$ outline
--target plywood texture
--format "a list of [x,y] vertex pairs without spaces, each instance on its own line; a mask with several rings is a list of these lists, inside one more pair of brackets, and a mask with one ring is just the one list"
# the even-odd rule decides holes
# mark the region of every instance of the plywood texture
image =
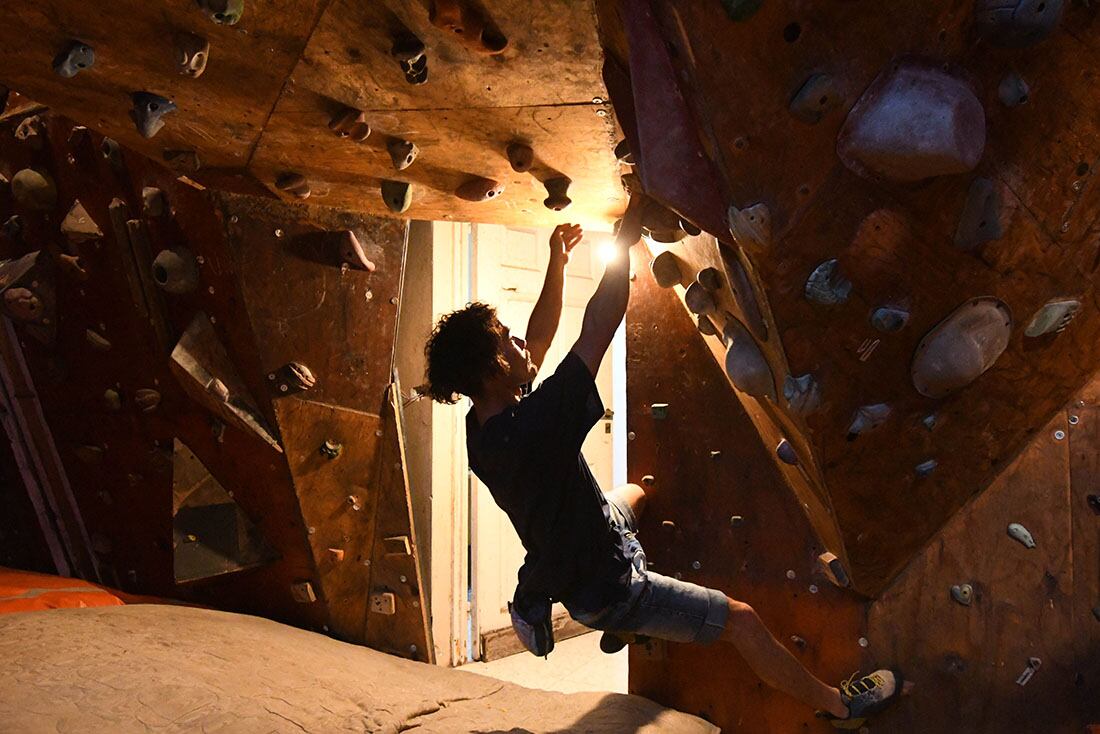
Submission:
[[[1100,126],[1094,114],[1097,64],[1082,29],[1095,25],[1098,8],[1067,2],[1062,28],[1031,49],[999,50],[976,35],[970,1],[896,2],[867,7],[857,4],[766,3],[748,21],[731,22],[720,3],[696,1],[654,4],[682,90],[698,122],[693,133],[716,165],[738,209],[762,203],[771,211],[773,238],[750,253],[764,288],[791,375],[812,373],[823,388],[822,410],[807,419],[804,438],[817,458],[860,592],[876,595],[967,500],[990,484],[1042,425],[1083,385],[1096,366],[1100,321],[1096,307],[1097,218],[1100,194],[1096,176]],[[875,184],[856,177],[836,157],[836,137],[851,107],[874,78],[892,62],[911,56],[929,59],[972,85],[987,114],[988,142],[976,172],[909,185]],[[908,368],[921,338],[966,299],[993,295],[1009,304],[1015,323],[1008,349],[989,372],[956,394],[937,401],[920,396],[913,388]],[[993,180],[1003,202],[998,217],[1005,235],[968,253],[952,244],[971,183],[978,175]],[[832,75],[842,103],[814,126],[796,119],[788,109],[791,98],[814,72]],[[834,257],[854,288],[844,305],[814,306],[803,295],[807,278],[819,264]],[[1022,335],[1035,312],[1050,299],[1079,298],[1083,311],[1064,333],[1035,339]],[[876,431],[849,442],[846,429],[860,405],[889,403],[893,416]],[[883,305],[901,306],[911,313],[909,325],[895,335],[877,332],[869,323],[870,312]],[[998,85],[1007,73],[1018,72],[1032,88],[1028,104],[1008,109],[998,99]],[[932,459],[939,465],[929,477],[918,477],[915,467]],[[934,413],[937,427],[929,432],[920,421]],[[662,121],[649,115],[638,124],[660,127]],[[701,168],[685,164],[682,176],[694,177]],[[632,0],[623,7],[645,8],[646,0]]]
[[[655,571],[719,589],[753,606],[776,636],[818,676],[837,683],[860,666],[863,604],[855,594],[833,587],[814,565],[821,548],[801,507],[783,481],[750,416],[734,394],[674,292],[659,289],[648,270],[646,254],[635,247],[632,263],[636,276],[627,317],[628,429],[634,437],[628,444],[628,480],[640,483],[645,475],[654,477],[638,536]],[[813,718],[813,711],[766,687],[752,674],[733,648],[721,642],[707,648],[667,643],[663,657],[631,648],[630,691],[701,716],[730,732],[829,731],[828,725]],[[668,418],[655,420],[649,407],[655,403],[668,403]],[[664,520],[676,524],[672,531],[661,527]]]

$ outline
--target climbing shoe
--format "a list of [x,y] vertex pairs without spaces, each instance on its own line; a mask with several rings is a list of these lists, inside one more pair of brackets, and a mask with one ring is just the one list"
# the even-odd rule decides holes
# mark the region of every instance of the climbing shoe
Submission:
[[845,730],[855,730],[863,726],[869,717],[886,709],[903,691],[903,681],[900,675],[890,670],[878,670],[868,675],[857,679],[858,672],[840,686],[841,700],[849,708],[849,716],[843,720],[825,712],[818,712],[819,716],[830,721],[835,728]]

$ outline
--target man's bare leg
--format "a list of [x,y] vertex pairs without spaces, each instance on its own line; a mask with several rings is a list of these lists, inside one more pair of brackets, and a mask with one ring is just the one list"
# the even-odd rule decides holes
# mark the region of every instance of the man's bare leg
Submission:
[[842,702],[839,690],[826,684],[815,677],[784,647],[773,636],[753,609],[748,605],[728,597],[729,615],[720,639],[733,645],[760,679],[771,686],[816,709],[826,711],[840,718],[848,717],[848,709]]

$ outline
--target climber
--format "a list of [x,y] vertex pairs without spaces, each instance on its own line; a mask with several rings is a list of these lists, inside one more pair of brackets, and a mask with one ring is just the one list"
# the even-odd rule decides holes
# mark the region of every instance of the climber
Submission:
[[490,305],[475,302],[440,319],[426,344],[428,395],[440,403],[455,404],[462,395],[473,400],[466,419],[469,464],[515,527],[527,552],[510,609],[516,633],[532,653],[546,656],[553,646],[550,612],[552,601],[561,601],[575,620],[591,628],[676,641],[708,644],[718,640],[732,644],[764,682],[815,708],[839,728],[854,726],[890,703],[901,690],[901,676],[884,669],[834,688],[815,678],[769,631],[751,607],[718,591],[647,571],[643,551],[635,535],[646,498],[641,486],[626,485],[604,495],[581,454],[583,440],[605,411],[593,379],[627,308],[630,281],[627,249],[638,239],[637,230],[624,224],[616,241],[617,249],[585,311],[580,337],[552,376],[530,389],[554,338],[561,315],[566,264],[583,235],[580,225],[559,225],[550,237],[550,258],[543,289],[530,317],[525,339],[512,334]]

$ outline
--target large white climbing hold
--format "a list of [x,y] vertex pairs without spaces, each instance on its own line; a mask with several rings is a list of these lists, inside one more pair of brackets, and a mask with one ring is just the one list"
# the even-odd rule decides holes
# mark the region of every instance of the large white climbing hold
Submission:
[[838,139],[837,152],[843,163],[851,170],[862,177],[893,182],[913,182],[943,175],[963,173],[974,169],[982,157],[986,141],[985,110],[967,82],[947,74],[937,67],[909,62],[890,67],[876,79],[852,109]]
[[1013,523],[1008,526],[1007,531],[1011,537],[1030,549],[1035,548],[1036,544],[1030,532],[1022,525],[1018,523]]
[[990,369],[1008,345],[1013,323],[1007,304],[993,297],[981,297],[967,301],[925,336],[916,351],[911,370],[913,383],[918,392],[930,398],[942,398],[968,385]]

